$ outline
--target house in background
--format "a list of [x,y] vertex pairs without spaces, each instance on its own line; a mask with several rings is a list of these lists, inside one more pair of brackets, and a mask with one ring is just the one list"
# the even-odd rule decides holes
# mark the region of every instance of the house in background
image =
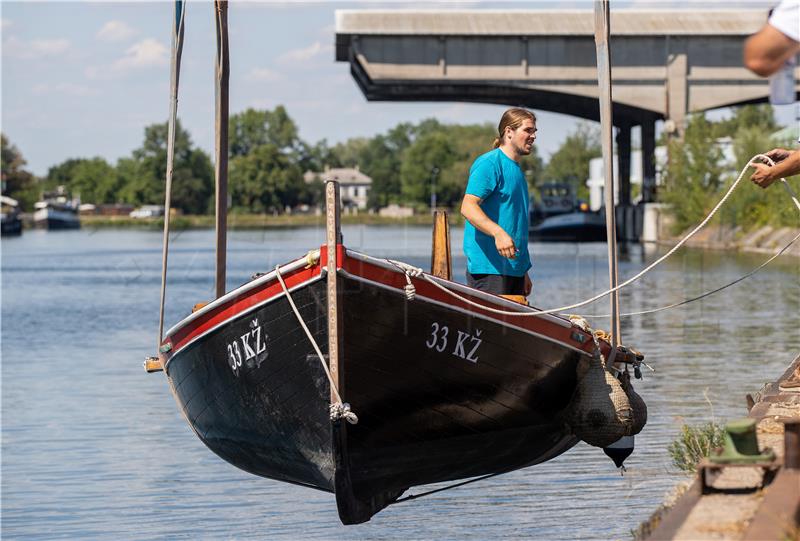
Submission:
[[352,209],[365,210],[367,207],[368,195],[371,188],[372,178],[359,171],[358,165],[354,168],[331,168],[326,166],[325,172],[317,172],[307,171],[304,175],[304,180],[307,184],[317,180],[325,181],[330,179],[339,181],[342,204],[345,209]]

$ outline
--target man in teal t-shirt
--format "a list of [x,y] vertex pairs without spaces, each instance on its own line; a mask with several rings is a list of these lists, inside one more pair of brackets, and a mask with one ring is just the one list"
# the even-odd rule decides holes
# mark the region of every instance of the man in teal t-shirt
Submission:
[[467,284],[477,289],[500,295],[529,295],[533,286],[527,271],[532,267],[528,250],[529,204],[528,186],[519,162],[523,156],[530,154],[536,135],[536,119],[532,113],[524,109],[512,108],[503,113],[498,129],[498,136],[494,142],[494,149],[478,157],[472,165],[464,198],[461,207],[461,212],[466,220],[463,246],[467,261]]

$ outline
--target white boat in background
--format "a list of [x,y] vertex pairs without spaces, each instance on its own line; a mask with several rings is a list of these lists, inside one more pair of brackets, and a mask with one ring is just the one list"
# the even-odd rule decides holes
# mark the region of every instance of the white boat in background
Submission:
[[80,227],[80,222],[78,212],[80,202],[80,198],[70,198],[63,186],[59,186],[55,192],[46,193],[43,195],[42,200],[35,203],[35,211],[33,216],[34,226],[52,230],[59,229],[75,229]]

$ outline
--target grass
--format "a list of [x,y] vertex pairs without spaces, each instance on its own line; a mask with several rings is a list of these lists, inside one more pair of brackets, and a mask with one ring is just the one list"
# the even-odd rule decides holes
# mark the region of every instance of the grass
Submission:
[[674,466],[683,471],[692,473],[696,472],[696,465],[702,458],[707,458],[713,449],[722,446],[724,430],[722,426],[714,422],[709,422],[705,424],[695,426],[683,425],[678,438],[671,443],[668,448]]

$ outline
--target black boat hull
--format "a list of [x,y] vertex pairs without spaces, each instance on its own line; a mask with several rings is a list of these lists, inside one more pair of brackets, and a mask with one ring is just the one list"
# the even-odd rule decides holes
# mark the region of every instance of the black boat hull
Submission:
[[22,231],[22,221],[17,217],[3,219],[0,228],[0,234],[3,236],[17,236],[21,235]]
[[[260,285],[226,295],[212,307],[168,335],[167,348],[174,350],[161,357],[176,398],[191,428],[212,451],[239,468],[258,475],[335,492],[341,520],[347,525],[366,521],[412,486],[509,471],[548,460],[569,449],[578,441],[565,422],[565,414],[589,357],[584,347],[588,339],[555,318],[510,318],[472,310],[419,279],[416,299],[408,300],[403,292],[404,274],[347,256],[339,273],[339,391],[360,419],[356,425],[329,421],[330,385],[318,358],[274,278],[262,276]],[[327,354],[327,308],[325,274],[318,268],[283,272],[296,305],[323,353]]]

